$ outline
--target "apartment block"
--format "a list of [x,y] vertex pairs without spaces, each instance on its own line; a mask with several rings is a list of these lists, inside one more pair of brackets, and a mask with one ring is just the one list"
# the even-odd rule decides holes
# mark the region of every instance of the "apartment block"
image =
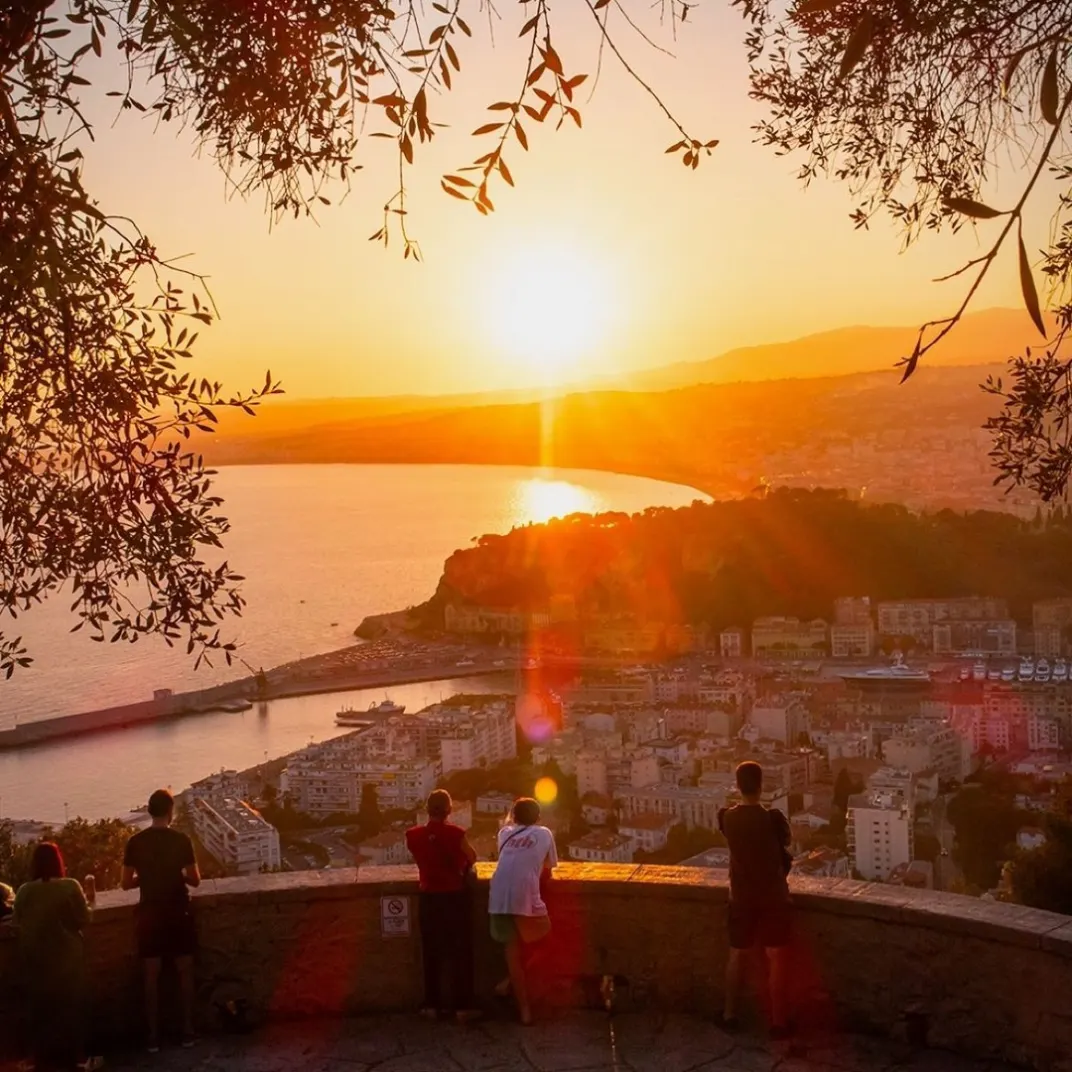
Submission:
[[793,617],[765,617],[755,620],[752,629],[752,654],[757,657],[778,656],[820,655],[826,652],[828,641],[827,623],[820,619],[805,622]]
[[996,621],[1009,619],[1007,601],[998,598],[973,596],[939,600],[923,599],[881,602],[877,606],[878,634],[885,637],[911,637],[925,647],[933,643],[933,628],[936,623],[947,621]]
[[935,728],[917,728],[886,739],[882,746],[882,754],[886,763],[890,766],[916,773],[929,769],[935,770],[942,780],[962,780],[971,768],[971,744],[967,737],[949,725]]
[[791,746],[796,744],[801,734],[808,730],[809,721],[807,711],[802,702],[796,697],[784,694],[763,698],[754,705],[748,716],[748,726],[753,727],[758,737],[776,741]]
[[199,840],[208,852],[229,871],[238,874],[250,874],[281,867],[282,861],[278,831],[244,801],[227,797],[209,799],[197,797],[190,802],[189,817]]
[[721,631],[719,636],[721,657],[729,659],[739,659],[745,655],[746,640],[745,629],[735,626]]
[[384,809],[406,809],[419,806],[436,786],[440,778],[441,770],[438,760],[422,760],[394,763],[339,759],[322,760],[318,757],[298,758],[303,755],[299,752],[289,763],[282,780],[286,792],[290,793],[297,810],[320,817],[340,812],[355,813],[359,810],[363,787],[369,783],[376,788],[379,804]]
[[955,654],[983,653],[1003,655],[1015,655],[1017,651],[1017,626],[1015,620],[1009,619],[994,620],[949,620],[935,623],[932,629],[932,646],[935,654]]
[[869,620],[863,623],[833,624],[830,630],[830,650],[833,658],[861,658],[871,656],[875,649],[877,636],[874,625]]
[[672,819],[674,824],[682,823],[689,828],[702,827],[713,830],[717,828],[717,812],[727,802],[728,792],[726,788],[686,787],[662,785],[624,791],[620,798],[623,817],[619,825],[626,825],[633,816],[644,813],[652,813]]
[[867,880],[884,882],[897,866],[910,863],[914,857],[913,808],[898,794],[874,792],[850,796],[847,820],[847,834],[849,853],[853,868]]
[[1066,632],[1072,624],[1072,597],[1061,597],[1034,602],[1033,606],[1032,621],[1034,636],[1034,652],[1036,656],[1051,658],[1059,657],[1068,653],[1072,648],[1066,638]]
[[858,626],[872,624],[872,610],[870,597],[840,597],[834,601],[834,625],[847,626]]

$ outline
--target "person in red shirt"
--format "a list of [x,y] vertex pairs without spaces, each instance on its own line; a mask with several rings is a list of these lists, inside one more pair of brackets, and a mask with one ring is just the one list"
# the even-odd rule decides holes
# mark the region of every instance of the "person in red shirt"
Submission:
[[[453,806],[448,791],[440,789],[431,793],[427,802],[428,823],[409,828],[406,835],[407,846],[418,867],[420,883],[419,910],[426,1000],[421,1014],[433,1018],[451,1009],[460,1021],[472,1019],[476,1015],[473,1009],[473,974],[472,899],[468,879],[477,856],[463,828],[448,821]],[[441,996],[442,975],[448,968],[450,972],[452,1005],[444,1005]]]

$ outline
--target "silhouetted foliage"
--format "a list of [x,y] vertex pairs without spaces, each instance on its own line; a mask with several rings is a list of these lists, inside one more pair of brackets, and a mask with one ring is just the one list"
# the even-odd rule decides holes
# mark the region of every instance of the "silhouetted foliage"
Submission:
[[1037,848],[1017,851],[1012,858],[1009,873],[1012,897],[1015,901],[1029,906],[1072,915],[1072,821],[1050,814],[1045,820],[1046,841]]
[[1030,619],[1032,600],[1072,592],[1072,531],[1057,526],[1038,531],[1013,516],[995,512],[917,514],[900,505],[866,505],[833,491],[777,490],[762,498],[691,505],[680,509],[653,508],[631,517],[579,515],[482,539],[450,556],[428,612],[441,615],[447,603],[546,611],[550,597],[571,597],[580,626],[626,617],[719,629],[767,615],[794,615],[806,620],[831,616],[833,599],[847,592],[868,593],[873,600],[989,595],[1007,598],[1012,616]]
[[1001,864],[1012,856],[1018,829],[1031,817],[1016,807],[1011,796],[1003,793],[997,785],[974,784],[965,787],[949,802],[947,815],[955,830],[956,838],[953,855],[969,885],[985,891],[996,886],[1000,877]]
[[376,786],[371,783],[367,783],[362,786],[361,798],[358,815],[358,822],[362,832],[367,837],[373,836],[381,832],[383,821]]

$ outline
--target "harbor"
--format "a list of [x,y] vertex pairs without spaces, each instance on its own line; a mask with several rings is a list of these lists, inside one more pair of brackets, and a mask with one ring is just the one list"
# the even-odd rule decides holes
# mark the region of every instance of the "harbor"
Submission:
[[0,750],[12,750],[70,738],[219,713],[240,713],[263,703],[286,698],[355,690],[384,689],[463,676],[468,678],[516,670],[520,664],[516,654],[498,649],[473,650],[456,644],[417,643],[404,640],[383,640],[360,644],[288,663],[267,671],[260,671],[209,689],[177,693],[162,688],[145,701],[53,718],[17,723],[0,731]]

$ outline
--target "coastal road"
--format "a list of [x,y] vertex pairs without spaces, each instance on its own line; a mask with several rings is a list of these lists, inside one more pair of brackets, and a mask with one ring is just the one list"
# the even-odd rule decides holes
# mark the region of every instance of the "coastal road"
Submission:
[[960,872],[953,859],[952,853],[955,845],[955,830],[947,815],[948,796],[940,796],[935,802],[933,810],[933,818],[934,832],[942,849],[935,865],[935,888],[939,890],[948,890],[953,883],[961,879]]

